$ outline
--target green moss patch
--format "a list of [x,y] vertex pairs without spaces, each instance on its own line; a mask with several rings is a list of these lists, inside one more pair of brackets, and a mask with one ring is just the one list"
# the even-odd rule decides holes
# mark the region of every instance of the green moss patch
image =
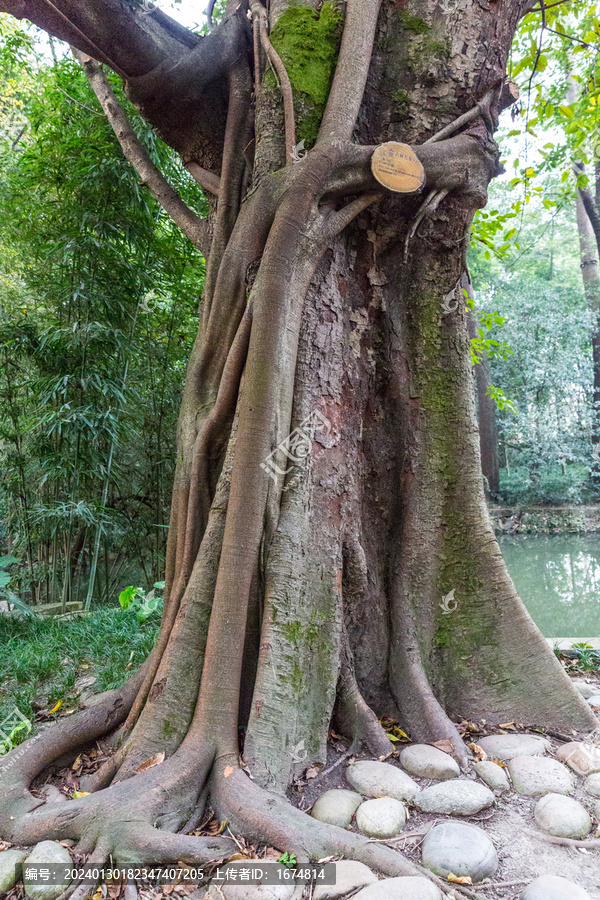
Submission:
[[[282,58],[290,79],[294,93],[298,140],[304,140],[307,149],[315,143],[331,85],[340,46],[343,18],[342,14],[334,2],[327,0],[321,8],[320,13],[308,7],[292,6],[285,11],[274,26],[271,36],[273,45]],[[273,79],[272,73],[268,73],[265,79]]]

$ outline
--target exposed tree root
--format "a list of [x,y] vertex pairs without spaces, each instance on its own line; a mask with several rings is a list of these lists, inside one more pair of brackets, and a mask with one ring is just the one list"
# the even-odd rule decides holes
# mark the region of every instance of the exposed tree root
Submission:
[[[211,800],[221,819],[229,821],[233,828],[251,839],[266,842],[280,849],[295,853],[301,859],[317,860],[331,856],[341,856],[359,861],[391,877],[418,875],[427,877],[446,893],[450,890],[449,885],[431,872],[406,859],[401,853],[386,846],[369,842],[368,838],[318,821],[292,806],[283,799],[259,787],[237,767],[225,778],[225,766],[219,766],[213,773],[211,784]],[[469,889],[452,886],[458,896],[476,898],[477,894]]]
[[351,737],[354,744],[363,743],[376,758],[386,758],[393,752],[394,748],[374,713],[363,698],[356,681],[352,659],[352,654],[346,630],[342,631],[341,664],[337,692],[336,720],[341,731]]
[[555,845],[569,847],[591,849],[593,850],[600,849],[600,838],[595,838],[584,840],[579,840],[562,837],[553,836],[539,832],[535,832],[531,831],[530,834],[539,840]]

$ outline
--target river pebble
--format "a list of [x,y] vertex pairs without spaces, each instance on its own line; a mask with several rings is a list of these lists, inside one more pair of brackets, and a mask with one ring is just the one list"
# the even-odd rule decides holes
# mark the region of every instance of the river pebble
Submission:
[[453,779],[452,781],[442,782],[431,786],[422,791],[414,802],[423,812],[459,816],[471,816],[492,805],[494,801],[494,794],[486,787],[478,782],[465,779]]
[[[35,846],[25,861],[24,868],[29,864],[49,864],[64,865],[68,867],[72,865],[71,857],[67,849],[57,842],[53,841],[42,841]],[[26,882],[25,887],[25,894],[32,900],[55,900],[67,889],[67,884],[41,884],[34,882]]]
[[537,879],[525,888],[520,896],[520,900],[591,900],[590,896],[587,891],[568,880],[562,877],[549,875],[544,875]]
[[373,761],[358,761],[348,766],[346,770],[346,779],[353,788],[364,796],[373,798],[388,797],[401,801],[406,800],[413,801],[419,792],[419,787],[407,773],[395,766],[388,763]]
[[540,828],[554,836],[576,839],[584,839],[592,829],[592,821],[587,811],[583,805],[572,798],[554,793],[550,793],[541,798],[536,805],[534,812],[535,819]]
[[313,900],[336,900],[355,890],[378,882],[377,876],[363,863],[351,860],[336,861],[336,885],[317,885],[314,890]]
[[478,743],[488,756],[502,761],[506,761],[517,756],[541,755],[552,749],[550,742],[543,738],[525,734],[504,734],[502,735],[493,735],[479,739]]
[[400,833],[406,822],[406,811],[404,805],[396,799],[385,797],[365,801],[358,809],[356,813],[356,825],[360,832],[372,838],[382,838],[393,837]]
[[437,748],[426,744],[416,744],[404,748],[400,755],[400,762],[409,774],[414,776],[443,781],[455,778],[460,775],[460,769],[457,762],[448,754]]
[[533,797],[538,797],[548,793],[569,794],[573,792],[575,786],[573,776],[567,767],[557,760],[543,757],[521,756],[523,757],[515,757],[508,762],[507,766],[515,790],[520,794]]
[[422,862],[425,867],[445,878],[451,873],[457,876],[470,876],[475,884],[494,875],[498,868],[499,862],[494,844],[483,830],[470,824],[447,821],[434,826],[425,837],[422,847]]
[[505,769],[490,759],[474,763],[474,770],[479,778],[494,792],[502,792],[510,789],[510,783]]
[[559,760],[563,761],[574,771],[581,776],[587,776],[587,775],[600,772],[600,748],[593,745],[580,742],[570,742],[561,746],[556,752],[556,756]]
[[325,792],[316,800],[311,812],[311,816],[320,821],[340,827],[346,828],[350,825],[352,817],[362,802],[362,796],[354,791],[334,789]]
[[4,851],[0,852],[0,894],[8,893],[14,886],[17,880],[17,876],[16,867],[26,859],[27,853],[19,850],[9,849]]

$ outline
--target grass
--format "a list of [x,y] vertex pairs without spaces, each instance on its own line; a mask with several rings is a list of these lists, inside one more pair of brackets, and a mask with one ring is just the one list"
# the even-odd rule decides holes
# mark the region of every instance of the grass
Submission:
[[77,707],[78,690],[75,683],[84,676],[93,676],[97,681],[86,690],[99,692],[120,686],[142,662],[151,650],[158,630],[159,616],[155,614],[142,625],[130,610],[99,608],[68,618],[37,618],[0,615],[0,721],[16,707],[31,721],[38,709],[53,709],[58,701],[62,701],[61,711]]

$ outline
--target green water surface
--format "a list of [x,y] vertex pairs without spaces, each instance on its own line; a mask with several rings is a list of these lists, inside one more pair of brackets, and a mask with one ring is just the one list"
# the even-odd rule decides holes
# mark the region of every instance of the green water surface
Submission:
[[512,578],[530,614],[544,635],[549,638],[566,637],[581,638],[600,637],[600,534],[584,535],[504,535],[499,537],[499,543]]

